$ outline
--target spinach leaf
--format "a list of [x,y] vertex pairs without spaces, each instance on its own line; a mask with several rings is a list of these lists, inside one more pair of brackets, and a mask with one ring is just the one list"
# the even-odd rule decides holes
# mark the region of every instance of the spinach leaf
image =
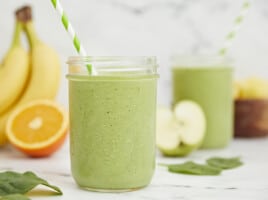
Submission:
[[6,171],[8,172],[4,172],[0,173],[0,196],[3,196],[11,194],[24,194],[36,187],[36,186],[40,184],[48,187],[52,189],[57,193],[61,195],[62,191],[57,187],[49,184],[46,180],[42,179],[37,176],[32,172],[27,172],[23,173],[23,174],[11,171]]
[[1,197],[0,196],[0,200],[30,200],[27,196],[20,194],[10,194],[12,195],[8,195]]
[[182,164],[176,164],[168,165],[168,169],[170,172],[177,173],[187,174],[198,175],[218,175],[221,173],[221,169],[212,167],[208,165],[203,165],[195,163],[191,161],[189,161]]
[[244,164],[241,162],[239,157],[229,158],[213,157],[214,158],[210,158],[206,160],[207,164],[213,167],[219,168],[222,169],[230,169],[238,167]]

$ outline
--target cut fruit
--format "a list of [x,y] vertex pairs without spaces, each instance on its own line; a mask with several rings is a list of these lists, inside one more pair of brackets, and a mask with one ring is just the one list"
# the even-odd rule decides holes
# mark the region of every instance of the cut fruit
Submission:
[[205,135],[206,125],[206,120],[205,115],[201,107],[196,103],[192,101],[186,100],[177,103],[174,110],[175,118],[176,120],[179,125],[179,130],[181,138],[182,143],[185,145],[189,146],[193,146],[194,148],[198,148],[201,144]]
[[157,146],[162,153],[166,156],[186,156],[201,145],[205,134],[206,124],[205,116],[200,106],[196,103],[192,101],[185,100],[178,103],[175,107],[174,112],[169,108],[161,106],[157,110],[157,132],[156,142]]
[[40,157],[47,156],[55,152],[63,143],[66,137],[69,125],[68,115],[66,111],[59,105],[53,101],[49,100],[36,100],[31,102],[20,107],[13,112],[8,119],[6,129],[7,136],[11,144],[12,144],[20,150],[30,156],[35,157]]
[[267,80],[263,79],[259,77],[250,77],[243,81],[243,86],[241,94],[243,99],[264,99],[268,98],[268,84]]
[[173,119],[174,119],[174,117],[173,113],[170,108],[163,106],[158,106],[157,111],[157,127],[165,127],[165,125]]
[[162,107],[158,107],[157,112],[157,123],[156,144],[159,149],[166,155],[172,155],[173,150],[178,148],[178,147],[180,143],[180,137],[178,129],[178,126],[175,121],[174,116],[172,112],[169,108],[161,106]]
[[161,149],[165,151],[170,151],[178,147],[180,143],[180,137],[178,129],[178,126],[174,120],[168,122],[165,127],[162,128],[164,129],[158,129],[157,133],[157,137],[156,142],[157,140],[157,146]]

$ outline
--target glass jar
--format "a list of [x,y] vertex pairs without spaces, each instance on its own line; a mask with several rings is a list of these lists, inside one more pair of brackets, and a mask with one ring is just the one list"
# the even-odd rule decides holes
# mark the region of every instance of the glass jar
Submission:
[[[79,186],[90,190],[103,191],[125,191],[132,190],[144,187],[149,184],[153,174],[155,165],[155,144],[156,110],[157,70],[156,59],[153,57],[70,57],[68,62],[69,66],[69,73],[67,77],[69,81],[69,100],[70,122],[70,142],[71,164],[72,175]],[[92,67],[94,73],[92,75],[88,73],[86,65]]]
[[207,127],[205,137],[202,146],[204,148],[221,148],[227,146],[233,135],[233,114],[232,81],[232,75],[233,69],[230,60],[219,56],[176,56],[172,58],[172,68],[173,90],[173,104],[175,104],[179,101],[187,99],[192,100],[199,104],[203,109],[206,117]]

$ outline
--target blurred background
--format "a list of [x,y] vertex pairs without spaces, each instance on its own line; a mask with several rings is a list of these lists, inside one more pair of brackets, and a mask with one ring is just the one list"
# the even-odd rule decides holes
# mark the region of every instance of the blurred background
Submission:
[[[215,53],[223,46],[225,35],[231,30],[234,18],[238,15],[244,0],[134,0],[89,0],[85,1],[69,0],[62,0],[63,5],[81,40],[90,55],[156,55],[160,66],[159,70],[160,76],[158,91],[158,103],[168,105],[171,101],[171,82],[169,57],[174,54],[205,53]],[[69,55],[76,55],[76,52],[68,35],[65,31],[58,15],[51,5],[50,0],[11,0],[0,3],[0,56],[2,57],[10,45],[14,26],[14,10],[23,5],[28,4],[33,7],[35,26],[41,39],[55,48],[59,53],[61,57],[63,73],[61,87],[58,97],[59,101],[65,105],[68,104],[67,82],[65,78],[67,67],[65,63]],[[246,19],[228,54],[234,59],[235,77],[239,78],[254,74],[268,78],[267,72],[268,68],[268,5],[267,0],[259,0],[254,2]]]

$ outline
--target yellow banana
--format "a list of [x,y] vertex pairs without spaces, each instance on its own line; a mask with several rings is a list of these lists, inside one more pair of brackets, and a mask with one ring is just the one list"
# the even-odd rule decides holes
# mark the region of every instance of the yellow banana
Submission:
[[17,100],[21,95],[26,84],[28,78],[29,72],[29,57],[27,52],[22,46],[20,40],[20,36],[22,29],[22,23],[17,21],[16,24],[13,40],[10,49],[7,53],[0,67],[0,115],[10,108]]
[[6,121],[11,112],[19,106],[30,101],[37,99],[54,99],[57,94],[59,86],[60,81],[61,69],[60,60],[57,53],[51,48],[42,42],[37,36],[34,29],[32,21],[31,20],[25,23],[25,30],[30,44],[31,50],[31,73],[29,81],[25,91],[15,106],[3,115],[0,115],[0,146],[4,144],[6,139],[5,133],[5,129]]
[[34,24],[30,21],[25,24],[25,30],[31,46],[31,56],[32,72],[27,89],[23,95],[20,101],[25,102],[31,101],[31,100],[44,98],[49,99],[54,99],[57,94],[59,86],[61,74],[61,66],[59,57],[55,50],[50,47],[37,38],[33,25]]

